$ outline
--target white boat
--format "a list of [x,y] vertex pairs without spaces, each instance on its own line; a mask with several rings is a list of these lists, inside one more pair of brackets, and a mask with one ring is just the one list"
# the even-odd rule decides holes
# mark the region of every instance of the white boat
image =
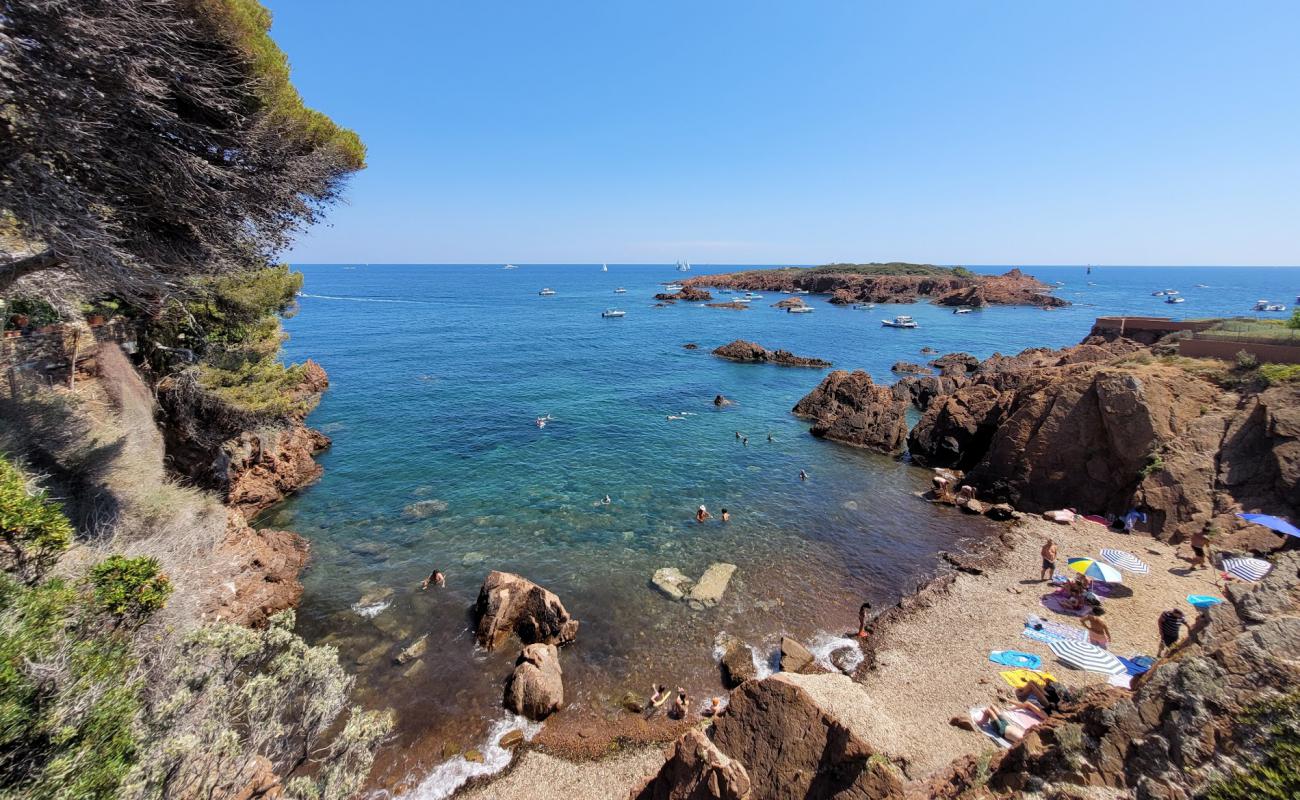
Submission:
[[911,316],[903,315],[899,315],[892,320],[882,320],[882,326],[896,328],[918,328],[917,324]]
[[958,308],[953,311],[954,314],[967,314],[971,313],[971,308]]
[[855,310],[871,310],[877,307],[875,303],[866,303],[864,304],[855,304],[851,307]]
[[764,296],[751,292],[747,292],[744,296],[746,300],[762,299]]
[[617,287],[614,291],[614,293],[619,294],[623,294],[627,292],[627,290],[623,287]]
[[665,291],[680,291],[684,288],[683,285],[676,283],[671,283],[664,286]]
[[810,306],[792,306],[787,308],[787,313],[792,313],[796,314],[809,313],[813,312],[814,308]]
[[686,272],[691,270],[691,266],[689,262],[682,261],[678,261],[676,265],[677,271],[682,272]]
[[795,289],[793,293],[799,295],[807,295],[811,294],[810,290]]
[[551,296],[556,295],[556,291],[548,287],[542,289],[537,293],[541,296]]
[[626,312],[622,310],[614,309],[607,309],[600,314],[604,318],[617,318],[624,317]]
[[1279,303],[1274,303],[1262,299],[1257,301],[1252,310],[1257,311],[1273,312],[1286,311],[1286,306]]
[[1155,297],[1161,297],[1165,296],[1166,293],[1163,291],[1155,291],[1150,294]]
[[1204,283],[1199,283],[1195,285],[1195,288],[1210,288],[1209,285],[1203,284]]
[[1178,296],[1168,296],[1164,302],[1168,304],[1173,304],[1182,303],[1186,302],[1185,298]]
[[1175,296],[1180,294],[1179,290],[1167,289],[1164,293],[1169,296]]
[[505,270],[514,270],[518,268],[516,265],[511,264],[507,264],[503,266],[504,271]]
[[608,268],[607,264],[602,264],[601,272],[608,272]]

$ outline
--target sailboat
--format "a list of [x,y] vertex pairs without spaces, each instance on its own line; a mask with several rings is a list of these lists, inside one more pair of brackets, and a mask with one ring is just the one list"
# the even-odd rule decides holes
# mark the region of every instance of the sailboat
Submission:
[[690,271],[691,267],[690,263],[686,261],[678,261],[676,267],[678,272],[685,272]]
[[1088,265],[1086,269],[1086,274],[1091,274],[1091,265]]
[[608,272],[608,268],[607,264],[602,264],[601,272]]

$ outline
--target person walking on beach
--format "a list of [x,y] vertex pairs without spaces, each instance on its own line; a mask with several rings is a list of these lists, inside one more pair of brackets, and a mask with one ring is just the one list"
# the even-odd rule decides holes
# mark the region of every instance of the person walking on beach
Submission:
[[697,523],[703,523],[712,517],[707,510],[705,505],[700,505],[696,513],[696,519]]
[[1057,556],[1058,555],[1056,545],[1052,539],[1047,539],[1041,550],[1041,554],[1042,562],[1041,567],[1040,580],[1045,581],[1050,580],[1055,573]]
[[1160,638],[1160,645],[1157,651],[1157,658],[1161,657],[1166,650],[1174,647],[1178,642],[1181,636],[1181,628],[1190,626],[1181,610],[1176,608],[1162,612],[1159,616],[1157,621]]
[[1110,632],[1108,626],[1101,618],[1104,613],[1103,608],[1097,607],[1081,620],[1082,626],[1088,630],[1088,643],[1107,650],[1110,642]]
[[1212,555],[1210,548],[1211,538],[1217,530],[1213,523],[1207,523],[1203,529],[1192,534],[1190,541],[1193,556],[1192,567],[1196,569],[1210,567]]
[[867,614],[872,609],[872,605],[869,601],[864,603],[860,606],[859,613],[859,628],[857,633],[857,637],[865,639],[869,636],[866,620]]

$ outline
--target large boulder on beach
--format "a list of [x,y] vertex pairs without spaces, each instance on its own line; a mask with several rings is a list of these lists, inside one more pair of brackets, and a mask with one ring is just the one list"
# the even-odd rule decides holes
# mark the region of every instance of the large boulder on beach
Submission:
[[795,639],[783,636],[780,643],[780,668],[782,672],[797,673],[814,673],[823,671],[817,664],[814,655],[804,646]]
[[812,419],[811,433],[816,436],[892,454],[901,452],[907,436],[907,402],[896,397],[890,387],[876,385],[866,372],[837,370],[826,377],[819,386],[799,401],[792,410],[795,415]]
[[902,783],[887,759],[862,740],[802,688],[780,675],[758,681],[749,681],[732,691],[726,710],[715,719],[713,741],[719,751],[744,765],[752,785],[751,798],[856,798],[860,799],[898,797],[902,795]]
[[524,647],[516,662],[515,668],[507,682],[504,693],[504,705],[506,709],[536,721],[542,720],[562,707],[564,703],[563,677],[557,648],[551,644],[535,643]]
[[557,596],[544,588],[516,574],[497,571],[491,571],[482,585],[474,610],[476,622],[476,639],[479,645],[489,650],[494,649],[514,634],[525,644],[542,643],[561,645],[571,642],[576,638],[579,622],[571,617]]
[[693,729],[682,735],[673,745],[662,768],[642,786],[630,793],[629,800],[750,800],[753,796],[749,776],[742,764],[726,755],[701,731]]

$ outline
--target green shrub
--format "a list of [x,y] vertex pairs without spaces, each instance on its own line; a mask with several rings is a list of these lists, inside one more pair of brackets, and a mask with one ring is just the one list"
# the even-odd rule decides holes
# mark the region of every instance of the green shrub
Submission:
[[1295,308],[1292,315],[1287,321],[1285,325],[1289,328],[1295,330],[1300,329],[1300,308]]
[[1300,692],[1294,691],[1282,697],[1262,702],[1248,710],[1236,722],[1239,728],[1252,733],[1258,753],[1256,757],[1244,760],[1248,767],[1231,777],[1211,785],[1203,795],[1208,800],[1293,800],[1300,795]]
[[1241,370],[1250,370],[1256,368],[1259,362],[1256,356],[1252,353],[1244,349],[1237,352],[1235,358],[1237,368]]
[[119,555],[113,555],[95,565],[91,571],[91,581],[96,601],[103,610],[120,620],[140,622],[164,606],[173,588],[167,577],[161,573],[158,560],[143,556],[130,558]]
[[8,304],[5,316],[5,329],[14,329],[18,327],[14,319],[18,314],[28,317],[28,325],[32,327],[39,327],[54,324],[60,321],[60,316],[55,308],[48,302],[40,298],[22,297],[13,297]]
[[1300,364],[1279,364],[1267,363],[1259,366],[1258,371],[1259,376],[1268,384],[1276,384],[1300,381]]
[[0,539],[5,545],[3,554],[4,568],[26,583],[34,583],[42,577],[73,541],[73,527],[58,505],[49,499],[43,490],[30,491],[28,478],[4,455],[0,453]]
[[1161,454],[1157,451],[1153,451],[1147,455],[1147,462],[1140,473],[1140,478],[1145,479],[1165,468],[1165,464]]

